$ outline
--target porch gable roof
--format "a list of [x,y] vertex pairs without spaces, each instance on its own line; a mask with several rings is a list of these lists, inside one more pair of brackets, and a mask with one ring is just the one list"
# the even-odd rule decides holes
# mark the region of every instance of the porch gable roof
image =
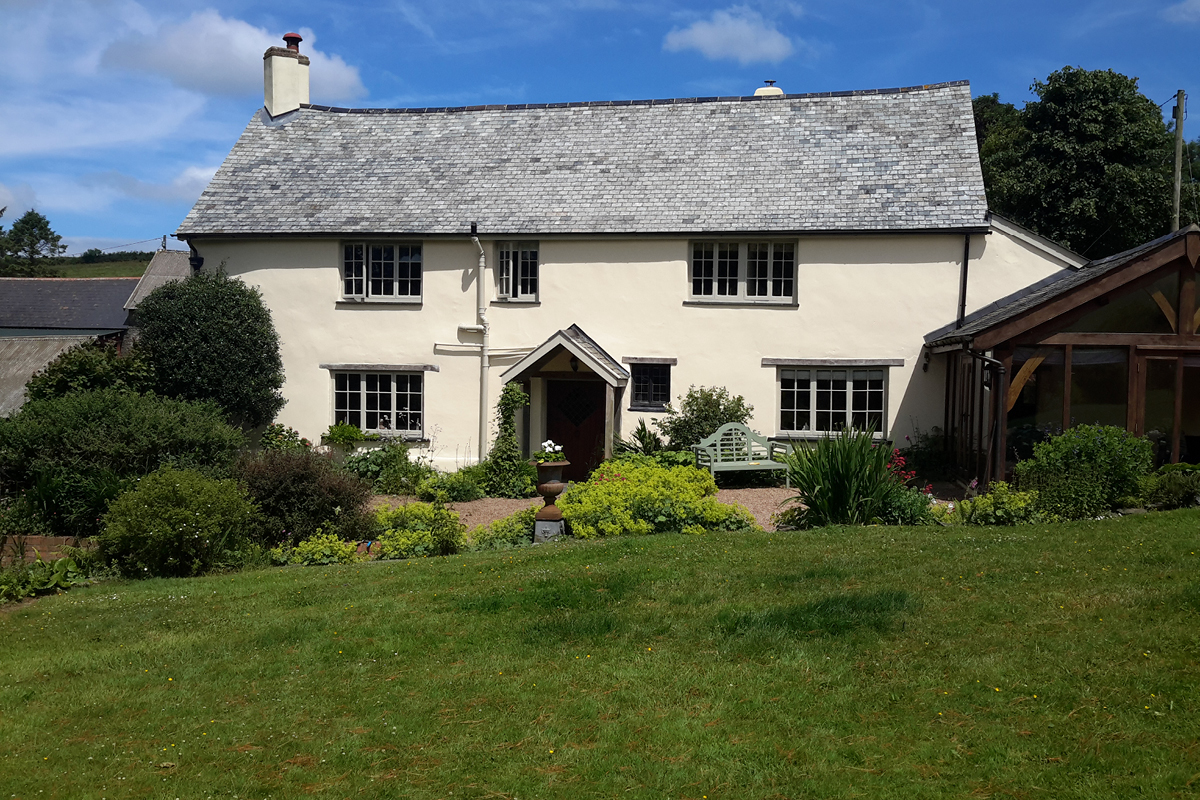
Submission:
[[536,371],[555,356],[560,348],[569,352],[613,387],[622,387],[626,386],[631,374],[577,325],[572,324],[569,328],[557,331],[541,344],[502,374],[501,381],[506,383]]

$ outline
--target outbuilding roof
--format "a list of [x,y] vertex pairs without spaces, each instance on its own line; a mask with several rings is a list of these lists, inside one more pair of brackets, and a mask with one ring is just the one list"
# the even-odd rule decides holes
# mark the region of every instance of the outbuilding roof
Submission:
[[143,299],[153,291],[169,282],[183,280],[190,276],[192,272],[188,251],[158,250],[154,255],[132,293],[124,304],[126,310],[135,310]]
[[465,234],[473,221],[488,235],[980,230],[986,226],[986,205],[967,81],[897,89],[798,95],[423,109],[345,109],[308,105],[273,119],[263,110],[257,112],[175,235],[181,237],[235,235]]
[[124,305],[140,279],[133,277],[108,278],[0,278],[0,329],[123,330],[126,326],[127,314]]

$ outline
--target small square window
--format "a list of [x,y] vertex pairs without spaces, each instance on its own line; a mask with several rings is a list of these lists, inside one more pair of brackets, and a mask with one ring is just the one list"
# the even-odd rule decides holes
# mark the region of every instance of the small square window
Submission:
[[539,286],[539,251],[537,242],[500,242],[498,246],[498,265],[497,270],[498,298],[506,300],[536,302],[538,298]]
[[663,411],[670,400],[670,363],[638,363],[630,365],[632,390],[631,395],[631,410]]

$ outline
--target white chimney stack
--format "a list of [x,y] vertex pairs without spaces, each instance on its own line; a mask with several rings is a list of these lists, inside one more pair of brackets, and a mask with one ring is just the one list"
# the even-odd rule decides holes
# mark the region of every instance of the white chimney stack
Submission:
[[309,103],[309,58],[298,53],[302,37],[295,33],[288,33],[282,36],[288,47],[269,47],[264,55],[264,94],[266,111],[273,117],[298,109],[300,105]]

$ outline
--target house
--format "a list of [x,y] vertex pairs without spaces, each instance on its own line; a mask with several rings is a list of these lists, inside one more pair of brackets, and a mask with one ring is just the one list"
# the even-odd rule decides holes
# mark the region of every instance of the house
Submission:
[[300,54],[298,35],[265,53],[265,101],[176,233],[206,270],[219,267],[261,289],[280,333],[287,403],[278,420],[313,438],[337,420],[420,443],[446,469],[486,453],[495,401],[504,382],[520,381],[533,399],[518,428],[525,448],[550,438],[563,445],[578,475],[611,452],[612,443],[694,385],[723,385],[755,406],[751,426],[775,439],[803,441],[847,425],[870,426],[893,441],[946,422],[948,357],[932,358],[924,337],[1036,282],[1075,274],[1086,260],[988,212],[976,147],[969,85],[961,82],[882,90],[787,95],[774,88],[739,97],[403,109],[345,109],[308,103],[308,59]]
[[88,341],[110,342],[119,348],[125,344],[134,321],[131,314],[144,296],[167,281],[184,277],[190,273],[187,252],[161,250],[156,253],[141,277],[89,278],[0,278],[0,417],[8,416],[25,403],[25,385],[29,379],[68,349]]

